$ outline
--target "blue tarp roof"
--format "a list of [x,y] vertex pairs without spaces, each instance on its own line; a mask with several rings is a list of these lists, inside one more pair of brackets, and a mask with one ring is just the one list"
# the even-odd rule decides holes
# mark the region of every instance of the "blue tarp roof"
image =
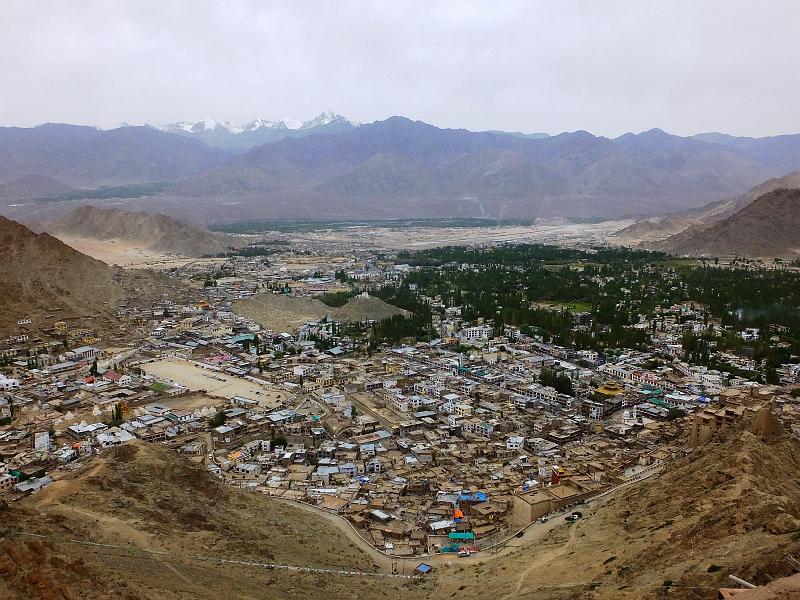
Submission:
[[459,500],[463,501],[480,502],[484,502],[488,500],[488,496],[483,492],[477,492],[473,495],[467,494],[463,494],[463,493],[459,496]]

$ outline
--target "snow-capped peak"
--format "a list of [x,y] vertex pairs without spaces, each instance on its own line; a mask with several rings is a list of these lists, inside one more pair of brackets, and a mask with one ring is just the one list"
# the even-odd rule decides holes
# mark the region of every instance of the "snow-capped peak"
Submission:
[[307,121],[302,124],[302,128],[305,129],[327,125],[334,122],[338,122],[347,123],[354,126],[360,125],[361,124],[346,116],[341,115],[329,110],[326,110],[312,120]]
[[221,124],[211,117],[207,116],[202,122],[197,124],[202,126],[202,129],[207,131],[216,129]]
[[306,121],[288,118],[277,121],[258,118],[248,122],[240,123],[229,121],[218,121],[210,116],[198,121],[183,121],[160,125],[154,125],[155,128],[169,132],[182,132],[192,134],[198,134],[220,130],[226,131],[233,134],[256,131],[262,128],[275,129],[310,129],[336,123],[345,123],[355,127],[360,125],[359,122],[329,110],[322,113],[313,119]]
[[254,131],[261,128],[275,128],[278,124],[274,122],[268,120],[260,119],[255,119],[246,123],[245,123],[240,126],[241,131]]

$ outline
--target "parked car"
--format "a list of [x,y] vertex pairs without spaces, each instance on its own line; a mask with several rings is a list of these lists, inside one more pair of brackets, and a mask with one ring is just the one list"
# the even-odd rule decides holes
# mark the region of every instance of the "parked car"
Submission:
[[549,517],[545,515],[541,517],[540,516],[539,521],[542,523],[544,523],[548,521],[549,519]]
[[581,518],[583,516],[581,512],[577,511],[573,511],[571,516],[575,517],[577,519]]
[[569,522],[573,522],[577,521],[579,517],[576,517],[572,515],[568,515],[565,517],[565,521]]

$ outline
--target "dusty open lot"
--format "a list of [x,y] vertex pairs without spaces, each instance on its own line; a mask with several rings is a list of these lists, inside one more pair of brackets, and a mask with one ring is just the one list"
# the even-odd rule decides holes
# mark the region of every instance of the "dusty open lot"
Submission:
[[207,407],[215,407],[222,404],[221,400],[217,398],[213,398],[204,394],[198,393],[172,398],[164,398],[158,400],[158,404],[173,409],[193,411]]
[[582,244],[591,245],[616,241],[610,235],[631,224],[631,219],[587,224],[563,223],[551,223],[489,227],[420,227],[374,228],[367,226],[355,226],[351,228],[335,230],[330,229],[303,233],[304,239],[308,241],[348,243],[355,247],[372,247],[402,249],[421,249],[440,246],[510,242],[544,243],[565,245]]
[[74,236],[58,235],[57,237],[66,244],[85,254],[109,264],[115,264],[125,268],[149,268],[161,270],[192,265],[217,265],[223,263],[225,259],[208,258],[208,259],[187,257],[154,251],[128,241],[115,239],[105,240]]
[[227,398],[242,396],[258,400],[260,405],[269,408],[278,406],[288,398],[288,392],[265,386],[223,373],[201,368],[189,361],[177,358],[168,358],[162,360],[142,365],[144,372],[184,386],[193,391],[204,391],[210,395]]

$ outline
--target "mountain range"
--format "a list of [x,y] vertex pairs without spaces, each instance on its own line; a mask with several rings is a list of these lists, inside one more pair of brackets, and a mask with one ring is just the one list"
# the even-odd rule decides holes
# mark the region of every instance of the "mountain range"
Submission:
[[125,127],[104,131],[93,127],[58,124],[46,124],[35,128],[0,127],[0,192],[15,200],[56,193],[65,188],[89,188],[172,181],[186,178],[223,163],[228,159],[227,153],[196,140],[160,131],[150,127]]
[[125,198],[126,208],[166,213],[204,223],[251,219],[360,219],[466,217],[511,218],[559,217],[604,218],[682,211],[741,194],[760,183],[800,168],[800,135],[740,139],[715,133],[683,138],[657,129],[610,139],[582,131],[549,135],[443,129],[399,116],[363,125],[333,113],[325,113],[306,123],[256,121],[244,125],[212,121],[174,124],[159,129],[150,126],[126,127],[105,131],[90,127],[54,124],[31,128],[0,128],[0,211],[15,218],[51,219],[68,211],[69,202],[88,198],[94,202]]
[[289,137],[303,137],[314,134],[325,133],[335,133],[359,127],[361,123],[348,117],[329,111],[325,111],[313,119],[305,121],[286,119],[278,121],[272,121],[264,119],[257,119],[244,123],[237,123],[229,121],[218,121],[210,117],[197,121],[185,121],[153,126],[162,131],[186,136],[202,141],[210,146],[224,149],[235,153],[244,152],[258,145],[277,141]]
[[[441,129],[398,116],[337,134],[284,140],[255,148],[201,174],[172,185],[164,192],[175,198],[237,199],[241,210],[253,217],[260,213],[273,218],[382,218],[462,216],[500,218],[531,218],[539,216],[608,217],[692,207],[746,190],[775,173],[774,168],[728,147],[670,135],[658,129],[608,140],[582,131],[543,138],[522,138],[514,135]],[[795,159],[800,167],[800,145]]]

